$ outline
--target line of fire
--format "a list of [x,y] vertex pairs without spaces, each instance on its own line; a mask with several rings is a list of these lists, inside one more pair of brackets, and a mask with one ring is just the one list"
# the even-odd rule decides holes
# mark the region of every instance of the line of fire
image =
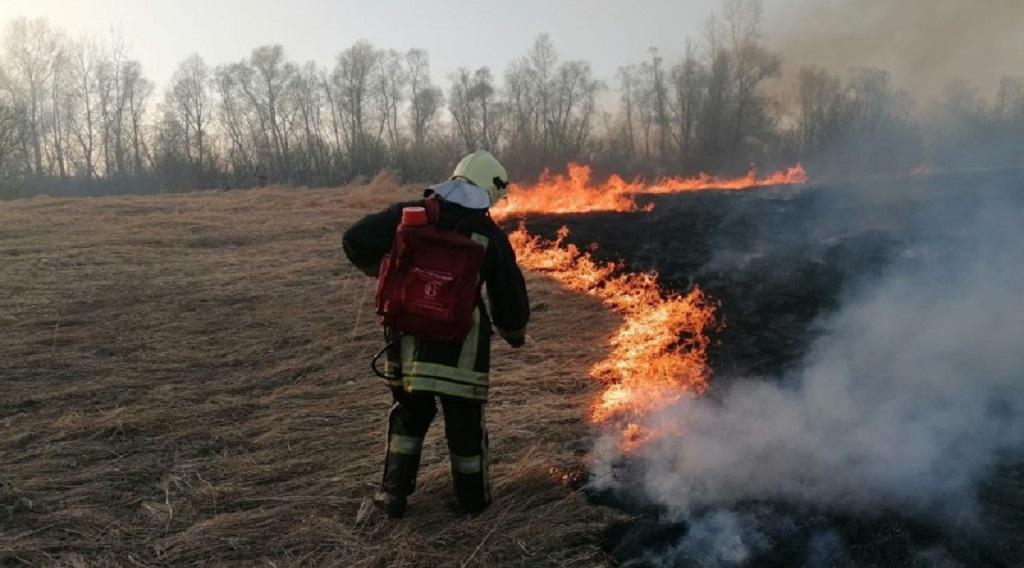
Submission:
[[575,292],[592,295],[624,318],[620,327],[610,339],[608,356],[590,369],[591,376],[605,387],[590,413],[593,422],[612,423],[621,430],[621,448],[627,451],[657,435],[680,433],[648,430],[636,420],[649,412],[670,405],[683,396],[698,396],[707,388],[711,373],[705,352],[710,342],[707,332],[716,326],[715,303],[696,286],[684,294],[665,290],[659,283],[657,273],[630,273],[620,263],[595,261],[590,253],[564,242],[570,231],[563,225],[556,240],[548,241],[528,233],[526,220],[530,215],[652,211],[654,204],[638,205],[638,196],[717,190],[750,190],[766,187],[806,184],[810,179],[800,164],[759,177],[753,168],[744,176],[732,178],[703,174],[688,178],[660,178],[652,182],[613,175],[603,182],[595,181],[587,164],[568,164],[566,175],[544,172],[536,184],[513,186],[506,201],[492,213],[499,220],[519,219],[518,228],[509,236],[519,260],[526,269],[547,274]]

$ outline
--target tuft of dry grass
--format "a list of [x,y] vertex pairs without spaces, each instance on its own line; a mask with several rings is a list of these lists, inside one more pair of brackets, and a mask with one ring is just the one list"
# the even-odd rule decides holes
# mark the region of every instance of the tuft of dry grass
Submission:
[[492,400],[487,409],[492,441],[494,505],[473,519],[454,513],[441,420],[436,421],[426,444],[420,483],[405,521],[388,521],[369,507],[366,498],[379,478],[389,393],[369,371],[369,358],[382,342],[372,307],[372,281],[347,265],[338,249],[342,230],[367,211],[420,193],[384,175],[367,184],[331,189],[269,189],[153,196],[70,199],[36,198],[0,204],[0,531],[0,565],[83,566],[357,566],[606,565],[612,561],[599,547],[602,530],[621,514],[590,504],[580,492],[550,472],[580,469],[590,430],[586,418],[597,387],[586,376],[619,321],[591,298],[572,294],[541,278],[528,277],[535,315],[530,333],[536,344],[519,351],[495,343]]

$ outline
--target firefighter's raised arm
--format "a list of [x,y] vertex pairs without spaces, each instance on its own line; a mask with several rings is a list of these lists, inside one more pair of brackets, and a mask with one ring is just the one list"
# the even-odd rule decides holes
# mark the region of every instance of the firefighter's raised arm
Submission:
[[365,274],[376,277],[380,262],[384,255],[390,251],[394,237],[396,229],[401,220],[401,210],[406,205],[401,203],[392,206],[382,211],[368,215],[351,226],[344,234],[342,240],[342,248],[349,261]]

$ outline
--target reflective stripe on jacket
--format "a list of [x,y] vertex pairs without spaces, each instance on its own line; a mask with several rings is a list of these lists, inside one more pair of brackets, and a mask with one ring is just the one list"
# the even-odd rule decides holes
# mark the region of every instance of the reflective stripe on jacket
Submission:
[[385,365],[385,372],[392,387],[399,387],[409,392],[424,391],[478,400],[487,400],[488,385],[490,334],[487,322],[481,322],[482,306],[478,306],[474,313],[474,326],[462,342],[445,342],[421,340],[411,336],[400,336],[396,330],[385,330],[385,338],[389,341],[396,339],[394,348],[389,350]]
[[[529,318],[529,304],[524,280],[506,235],[483,210],[468,209],[442,200],[439,225],[452,227],[486,247],[486,253],[480,276],[480,285],[486,287],[490,314],[479,291],[472,330],[463,341],[435,341],[400,335],[396,330],[385,329],[385,340],[392,344],[387,353],[385,372],[392,387],[400,387],[410,392],[425,391],[477,400],[487,400],[492,322],[503,332],[516,332],[525,328]],[[396,204],[384,211],[367,216],[351,227],[343,236],[343,249],[351,262],[361,268],[376,265],[390,249],[403,207],[422,205],[422,201]]]

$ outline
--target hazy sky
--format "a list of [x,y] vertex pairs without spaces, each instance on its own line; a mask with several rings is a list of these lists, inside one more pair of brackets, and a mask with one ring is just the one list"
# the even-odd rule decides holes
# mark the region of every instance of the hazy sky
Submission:
[[537,33],[550,32],[563,58],[591,60],[599,77],[611,79],[619,66],[645,57],[648,46],[674,46],[679,53],[687,35],[696,33],[707,16],[718,4],[718,0],[619,2],[584,0],[545,1],[541,0],[437,0],[427,1],[397,0],[356,1],[350,0],[132,0],[0,0],[0,21],[19,16],[44,16],[73,34],[85,31],[104,34],[117,25],[153,80],[165,81],[179,62],[192,52],[199,52],[211,65],[241,59],[259,44],[282,43],[292,60],[333,64],[333,56],[359,39],[367,39],[377,46],[403,51],[415,46],[429,50],[436,77],[440,79],[459,66],[476,67],[489,64],[499,75],[508,62],[526,52]]
[[[526,51],[538,33],[549,32],[563,58],[590,60],[597,77],[613,85],[616,68],[646,58],[648,47],[658,46],[670,61],[681,55],[687,37],[698,37],[709,14],[720,6],[720,0],[382,0],[370,1],[334,0],[0,0],[0,26],[16,16],[44,16],[73,35],[82,33],[107,34],[115,27],[121,30],[135,57],[141,60],[149,77],[162,87],[180,61],[195,51],[213,65],[242,59],[256,46],[280,42],[294,62],[313,60],[332,67],[335,54],[362,38],[378,46],[403,51],[415,46],[428,49],[436,79],[442,80],[457,67],[489,65],[499,78],[509,62]],[[1002,74],[1024,75],[1024,0],[765,0],[765,40],[784,55],[784,71],[791,76],[800,64],[819,63],[840,72],[855,66],[878,65],[893,70],[897,84],[927,95],[935,95],[955,75],[976,81],[987,93]]]

